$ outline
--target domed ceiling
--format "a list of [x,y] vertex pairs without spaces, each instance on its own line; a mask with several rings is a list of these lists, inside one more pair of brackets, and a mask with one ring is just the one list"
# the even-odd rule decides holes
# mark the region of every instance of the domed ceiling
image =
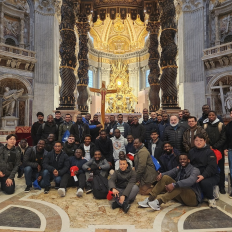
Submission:
[[111,20],[108,14],[103,22],[98,18],[96,22],[92,24],[91,28],[90,33],[94,40],[94,48],[101,51],[108,52],[115,54],[122,54],[137,51],[143,48],[145,43],[145,38],[148,33],[146,29],[145,23],[140,20],[139,15],[135,21],[132,20],[129,14],[127,14],[126,19],[122,20],[118,14],[115,20]]

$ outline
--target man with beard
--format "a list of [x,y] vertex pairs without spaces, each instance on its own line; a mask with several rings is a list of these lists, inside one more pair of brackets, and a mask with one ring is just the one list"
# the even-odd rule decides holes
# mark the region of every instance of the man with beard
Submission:
[[[138,119],[138,118],[139,117],[135,116],[133,121],[133,125],[131,127],[131,132],[132,136],[136,139],[136,138],[140,138],[142,142],[143,141],[144,143],[145,137],[146,132],[144,126],[141,124],[139,124]],[[148,120],[148,117],[147,118]]]
[[163,152],[161,156],[160,155],[159,160],[161,167],[159,170],[159,172],[165,172],[169,171],[178,166],[178,160],[179,154],[180,154],[178,150],[174,149],[172,145],[168,142],[164,142],[163,145]]
[[55,135],[53,134],[49,134],[48,138],[45,140],[45,150],[49,151],[48,152],[52,151],[53,148],[55,143]]
[[[78,114],[80,115],[77,115],[77,120],[75,124],[73,124],[70,130],[70,134],[74,135],[75,137],[76,144],[79,144],[83,142],[84,140],[84,138],[86,134],[90,134],[90,130],[88,124],[84,123],[83,123],[82,119],[82,115]],[[96,129],[96,126],[95,127]]]
[[140,123],[138,124],[141,124],[143,120],[143,115],[145,114],[149,114],[148,109],[146,108],[143,109],[143,114],[141,118],[140,118],[138,122]]
[[62,117],[61,116],[61,112],[60,111],[56,111],[55,113],[55,117],[54,120],[57,125],[58,125],[58,129],[59,127],[64,121]]
[[133,124],[133,117],[130,113],[130,115],[128,115],[128,122],[127,122],[129,125],[130,126],[134,125]]
[[131,134],[131,128],[128,123],[123,122],[123,115],[121,114],[119,114],[117,118],[118,120],[119,121],[115,124],[114,129],[115,131],[115,129],[119,129],[121,133],[121,135],[125,138],[127,138],[127,135],[130,134]]
[[65,116],[65,120],[59,127],[59,136],[58,141],[65,142],[67,141],[67,138],[63,138],[66,131],[70,131],[71,127],[74,123],[73,121],[72,123],[72,118],[70,114],[66,114]]
[[78,147],[77,143],[76,145],[75,143],[75,139],[74,135],[70,134],[68,138],[68,142],[67,140],[64,144],[63,142],[63,150],[70,158],[70,156],[74,156],[75,151]]
[[99,150],[104,158],[106,159],[111,167],[113,166],[113,147],[111,139],[108,138],[105,130],[102,130],[100,133],[100,138],[98,139],[96,139],[95,144],[96,150]]
[[82,148],[84,160],[85,158],[88,162],[91,158],[93,158],[95,150],[96,150],[95,148],[95,144],[91,142],[91,135],[85,135],[84,142],[85,143],[81,143],[79,147],[81,150]]
[[42,112],[38,112],[37,115],[37,117],[38,121],[33,124],[31,128],[31,135],[33,143],[33,147],[34,146],[36,145],[38,140],[37,139],[37,132],[40,126],[40,125],[44,123],[44,114]]
[[203,134],[205,137],[207,142],[208,140],[208,136],[206,132],[201,126],[197,126],[197,120],[195,116],[189,116],[188,121],[189,129],[186,130],[183,135],[183,145],[186,152],[189,152],[191,148],[193,148],[195,146],[194,143],[194,135],[199,134]]
[[163,143],[160,139],[159,136],[159,132],[155,130],[156,131],[152,131],[150,137],[151,138],[148,144],[148,150],[152,156],[156,158],[158,161],[163,151]]
[[[210,111],[211,110],[209,105],[207,104],[206,104],[202,106],[202,113],[203,111],[202,116],[198,121],[198,123],[201,125],[199,126],[203,126],[203,121],[208,118],[208,115]],[[223,123],[223,120],[221,116],[217,115],[217,117],[219,120],[219,121]]]
[[54,121],[54,119],[52,115],[51,114],[47,116],[47,122],[44,123],[40,125],[38,130],[37,133],[37,137],[38,141],[40,139],[47,139],[49,135],[50,134],[54,134],[55,136],[55,141],[58,137],[58,126]]
[[30,192],[30,190],[32,186],[32,182],[36,180],[36,178],[39,183],[42,179],[42,175],[43,165],[42,165],[44,157],[48,152],[44,149],[45,145],[45,141],[43,140],[39,140],[37,145],[33,147],[30,147],[26,152],[24,156],[23,164],[25,168],[24,167],[25,179],[27,187],[25,188],[25,192]]
[[170,118],[170,126],[167,127],[164,132],[164,141],[169,141],[171,145],[175,148],[180,152],[184,151],[183,150],[183,136],[185,130],[187,130],[183,127],[179,125],[179,120],[178,116],[174,115],[173,114]]
[[[100,127],[96,127],[96,128],[90,130],[90,133],[92,138],[92,142],[95,143],[96,138],[99,136]],[[96,125],[96,126],[100,124],[101,124],[98,120],[98,116],[96,113],[93,118],[93,122],[92,120],[91,125]]]
[[188,124],[188,118],[190,115],[190,113],[188,109],[184,109],[183,112],[183,116],[181,120],[179,122],[180,125],[186,129],[190,128],[189,127]]
[[163,142],[164,140],[164,132],[166,128],[166,127],[170,125],[169,118],[168,114],[166,113],[165,112],[162,116],[162,121],[158,124],[159,132],[159,137]]
[[114,126],[118,123],[115,121],[115,116],[114,115],[110,115],[110,121],[109,125],[105,129],[109,138],[113,137],[114,136],[113,134],[113,130]]
[[91,114],[89,113],[88,112],[85,116],[85,117],[82,118],[83,123],[87,124],[88,125],[90,130],[95,129],[97,127],[102,128],[102,125],[101,124],[95,125],[90,125],[90,122],[89,122],[91,118]]

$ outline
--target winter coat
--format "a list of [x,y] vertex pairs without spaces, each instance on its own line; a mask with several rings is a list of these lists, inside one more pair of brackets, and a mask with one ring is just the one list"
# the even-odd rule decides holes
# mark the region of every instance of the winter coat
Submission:
[[[47,139],[48,135],[50,134],[54,134],[55,136],[55,141],[58,137],[58,124],[57,126],[55,122],[52,122],[51,124],[47,122],[46,121],[44,126],[43,125],[43,124],[40,125],[37,132],[37,141],[39,141],[39,139]],[[42,128],[44,127],[44,129]]]
[[194,133],[195,134],[191,135],[191,130],[190,128],[185,131],[183,135],[183,142],[184,150],[187,152],[189,152],[190,149],[194,147],[191,147],[191,137],[197,134],[202,134],[206,137],[206,141],[208,141],[208,136],[206,132],[201,126],[197,126],[195,130],[194,129]]
[[159,170],[161,172],[165,172],[171,170],[179,165],[179,153],[180,155],[179,151],[174,148],[172,152],[173,153],[169,155],[165,153],[162,154],[159,159],[161,167]]
[[27,142],[26,147],[27,148],[23,149],[21,148],[20,144],[20,142],[16,148],[18,151],[19,149],[20,155],[20,159],[22,163],[23,161],[23,159],[26,152],[30,147],[29,147]]
[[62,117],[61,117],[58,119],[54,118],[54,122],[58,125],[58,128],[64,121]]
[[166,128],[170,125],[169,121],[167,122],[161,121],[158,125],[159,133],[159,137],[163,142],[164,140],[164,132]]
[[[158,142],[157,140],[156,145],[154,153],[154,156],[158,161],[161,155],[162,155],[163,149],[163,143],[160,138],[159,140],[158,138]],[[151,139],[148,144],[148,150],[152,156],[152,145],[153,143]]]
[[94,129],[95,127],[96,129],[96,125],[90,125],[88,120],[87,120],[83,117],[82,116],[82,121],[83,123],[88,125],[90,130]]
[[223,154],[224,145],[226,141],[225,124],[221,125],[222,130],[219,133],[219,123],[222,124],[219,120],[220,119],[216,119],[215,121],[211,123],[209,121],[207,124],[207,128],[204,122],[203,127],[207,133],[209,138],[209,142],[208,144],[214,148],[212,149],[217,149],[221,151]]
[[[125,138],[127,138],[128,135],[131,134],[131,128],[128,123],[123,122],[122,124],[124,128],[124,133],[123,134],[121,133],[124,137]],[[117,123],[115,124],[113,130],[114,128],[113,132],[113,134],[115,129],[121,129],[119,128],[118,127],[119,123]]]
[[106,126],[106,131],[107,133],[109,138],[113,137],[115,135],[110,135],[110,132],[112,128],[114,131],[114,127],[117,123],[117,121],[112,122],[114,123],[109,123],[107,127]]
[[167,127],[164,132],[164,141],[169,141],[172,146],[181,152],[183,151],[183,136],[185,129],[185,128],[179,125],[178,124],[175,128],[170,125],[170,126]]
[[88,161],[85,159],[78,159],[74,156],[70,157],[69,156],[70,167],[75,166],[77,166],[79,168],[78,173],[79,174],[86,172],[83,170],[83,165]]
[[136,173],[134,170],[133,171],[129,165],[128,168],[124,171],[120,170],[120,169],[115,171],[111,177],[108,182],[108,186],[111,191],[113,188],[117,189],[122,189],[124,190],[122,194],[123,195],[126,197],[128,197],[133,187],[136,183]]
[[[94,144],[96,139],[99,135],[99,132],[101,128],[100,127],[96,127],[96,128],[90,130],[90,134],[92,138],[91,139]],[[96,125],[96,126],[102,123],[98,122],[100,121],[94,122],[95,121],[91,122],[91,125]]]
[[[202,112],[202,116],[198,121],[199,125],[202,126],[203,126],[203,121],[208,118],[208,115],[207,115],[203,113]],[[221,116],[217,115],[217,117],[219,120],[219,121],[223,123],[223,120]]]
[[54,150],[53,150],[50,152],[44,157],[43,162],[43,168],[48,170],[52,174],[55,169],[58,171],[58,175],[61,176],[62,176],[66,173],[67,173],[70,167],[69,159],[68,155],[61,151],[61,152],[57,157]]
[[[33,146],[37,145],[38,142],[37,137],[37,132],[41,124],[42,123],[38,123],[40,122],[38,121],[34,123],[31,128],[31,135],[33,143]],[[45,122],[46,121],[42,122],[45,123]]]
[[226,149],[232,149],[232,121],[230,122],[226,125],[225,131],[226,137],[226,141],[224,147]]
[[[96,148],[95,144],[91,142],[90,145],[90,157],[93,158],[95,150],[96,150]],[[85,154],[84,143],[81,143],[79,147],[79,150],[80,148],[83,152],[83,157],[85,157]]]
[[5,176],[5,177],[13,180],[20,164],[20,160],[21,156],[19,150],[18,151],[14,145],[11,149],[7,149],[7,145],[0,147],[0,170]]
[[133,141],[132,143],[128,143],[126,146],[126,154],[130,154],[129,153],[135,154],[136,150],[133,145]]
[[96,139],[95,144],[95,148],[96,150],[100,150],[102,154],[102,155],[107,161],[112,163],[113,161],[113,147],[111,139],[107,138],[105,139],[107,140],[103,140],[100,138],[98,139]]
[[74,143],[70,144],[69,144],[67,140],[64,144],[63,142],[63,150],[70,158],[70,156],[74,156],[74,154],[75,152],[78,147],[78,145]]
[[[88,125],[82,122],[81,124],[76,124],[78,123],[73,124],[70,130],[70,134],[74,135],[75,137],[76,142],[82,143],[84,140],[85,135],[90,134],[90,130]],[[82,129],[82,135],[80,139],[79,135],[79,126],[77,125],[80,125]]]
[[198,180],[198,175],[200,175],[200,173],[199,169],[195,167],[190,164],[188,164],[184,171],[185,173],[183,179],[180,180],[181,172],[183,168],[183,167],[176,168],[178,167],[176,167],[171,170],[167,172],[162,173],[162,176],[166,175],[169,176],[176,181],[176,185],[175,188],[191,188],[195,193],[197,197],[198,202],[200,203],[202,200],[202,195],[200,187],[198,183],[196,183],[197,178]]
[[185,130],[189,129],[188,120],[188,119],[183,118],[179,121],[179,125],[185,128]]
[[93,157],[92,159],[91,157],[91,159],[84,164],[83,164],[82,168],[85,172],[89,171],[86,169],[91,168],[91,165],[96,165],[97,167],[101,167],[100,172],[101,175],[105,177],[108,175],[108,172],[110,168],[110,166],[107,160],[103,158],[103,160],[102,158],[98,164]]
[[143,144],[136,152],[134,158],[134,162],[136,174],[136,181],[139,181],[141,185],[141,186],[145,184],[151,184],[155,182],[158,174],[157,173],[150,154],[146,147]]
[[[151,138],[150,136],[152,131],[156,130],[159,134],[159,130],[158,125],[153,123],[153,121],[149,120],[145,122],[145,120],[144,122],[143,120],[141,125],[143,125],[145,131],[145,135],[144,133],[143,137],[146,143],[148,143],[149,142]],[[133,129],[133,126],[132,127]]]
[[145,141],[146,133],[144,126],[141,124],[133,124],[131,127],[131,135],[135,138],[133,139],[139,138],[143,141]]
[[114,160],[120,159],[119,158],[119,152],[122,151],[125,153],[126,153],[126,149],[125,146],[126,146],[128,142],[127,143],[127,139],[125,139],[121,134],[119,138],[116,138],[115,136],[111,138],[113,147],[113,154]]
[[62,139],[64,135],[67,130],[70,131],[71,128],[74,123],[73,121],[68,122],[64,121],[59,127],[59,132],[58,141],[62,141]]
[[190,163],[195,167],[199,169],[202,176],[204,176],[204,178],[208,178],[217,174],[218,172],[217,164],[217,160],[215,155],[213,151],[208,147],[210,146],[206,146],[203,148],[199,149],[195,147],[193,148],[189,151],[189,155]]

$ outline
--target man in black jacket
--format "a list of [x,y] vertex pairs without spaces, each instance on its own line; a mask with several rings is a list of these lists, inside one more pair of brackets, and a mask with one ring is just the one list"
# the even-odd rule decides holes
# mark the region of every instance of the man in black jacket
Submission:
[[110,115],[110,121],[109,125],[105,129],[109,138],[113,137],[114,136],[113,133],[114,127],[117,123],[117,121],[115,121],[115,116],[114,115]]
[[90,134],[90,130],[88,125],[82,121],[82,117],[81,115],[77,115],[77,120],[75,124],[73,124],[70,130],[70,134],[74,135],[75,137],[76,144],[79,144],[83,142],[84,140],[84,138],[86,134]]
[[208,198],[209,207],[214,208],[216,207],[216,203],[215,199],[218,199],[219,195],[216,190],[215,194],[214,191],[214,186],[218,185],[219,181],[220,181],[220,177],[217,165],[217,160],[215,155],[213,151],[206,144],[206,139],[203,134],[199,134],[194,136],[194,141],[195,147],[190,150],[189,154],[189,158],[192,165],[200,170],[200,175],[198,175],[198,178],[197,183],[199,183],[201,188],[204,195],[204,197]]
[[61,112],[60,111],[56,111],[55,114],[54,122],[55,120],[55,122],[58,126],[59,127],[64,121],[62,117],[61,116]]
[[170,126],[167,127],[164,132],[164,141],[169,141],[172,146],[181,152],[183,151],[183,136],[185,130],[187,130],[183,127],[179,125],[179,121],[178,116],[174,115],[173,114],[170,118]]
[[161,155],[162,155],[163,149],[163,143],[160,139],[159,136],[159,132],[155,130],[153,132],[152,130],[150,137],[151,139],[148,144],[148,150],[152,156],[154,156],[158,161]]
[[131,127],[131,133],[134,139],[137,139],[138,138],[144,142],[146,134],[146,132],[144,126],[141,124],[139,124],[139,121],[137,116],[134,116],[133,123]]
[[58,137],[58,126],[54,121],[53,114],[52,116],[51,114],[47,116],[47,120],[46,122],[41,124],[38,129],[37,134],[37,142],[40,139],[47,139],[49,135],[50,134],[54,134],[55,136],[55,141]]
[[95,150],[96,150],[95,145],[95,144],[91,142],[91,135],[85,135],[84,142],[85,143],[81,143],[79,147],[83,152],[83,157],[88,161],[92,158],[93,158]]
[[95,144],[96,150],[97,150],[101,151],[102,156],[107,160],[111,167],[113,166],[113,147],[111,139],[108,138],[105,130],[102,130],[100,133],[100,138],[98,139],[96,139]]
[[[118,121],[114,126],[114,128],[112,129],[116,130],[114,129],[119,129],[121,133],[121,135],[125,138],[127,138],[127,135],[130,134],[131,134],[131,128],[129,124],[124,122],[123,121],[123,115],[121,114],[120,113],[117,117]],[[114,135],[114,131],[113,132]]]
[[37,139],[37,132],[40,126],[40,125],[44,123],[44,114],[42,112],[38,112],[37,115],[37,117],[38,121],[33,124],[31,128],[31,135],[33,143],[33,147],[34,146],[36,145],[38,140]]
[[[232,121],[230,122],[226,125],[225,131],[226,137],[225,147],[224,154],[224,155],[228,155],[229,166],[230,172],[231,186],[232,184]],[[232,108],[228,111],[230,111],[230,116],[232,119]],[[229,196],[229,198],[232,198],[232,191]]]
[[46,139],[45,140],[45,150],[49,151],[48,152],[52,151],[53,148],[55,143],[55,135],[53,134],[49,134],[48,138]]
[[16,172],[17,174],[18,167],[20,163],[20,152],[15,148],[16,140],[16,136],[15,134],[11,134],[6,137],[7,142],[5,146],[1,146],[0,149],[0,176],[1,190],[7,194],[13,194],[15,190],[15,184],[14,179]]
[[[100,127],[96,127],[96,128],[90,130],[90,133],[92,137],[92,141],[94,144],[96,139],[99,135]],[[100,124],[101,124],[98,120],[98,116],[96,113],[93,118],[93,120],[90,125],[96,125],[96,126]]]
[[42,176],[42,180],[40,183],[41,187],[45,187],[44,192],[46,194],[49,192],[50,188],[50,180],[53,178],[56,184],[56,188],[59,188],[60,182],[63,175],[68,172],[68,171],[70,167],[69,159],[68,155],[63,152],[62,149],[62,143],[60,142],[55,142],[54,149],[45,156],[43,162],[43,166],[44,170]]
[[74,154],[76,150],[78,147],[77,143],[76,145],[75,143],[75,139],[74,135],[70,134],[67,141],[64,143],[63,144],[63,150],[70,158],[70,156],[74,156]]
[[181,120],[179,121],[179,125],[183,127],[187,130],[189,127],[188,123],[188,119],[190,115],[190,113],[188,109],[184,109],[183,112],[183,116]]
[[[201,191],[199,186],[196,182],[200,174],[200,170],[191,165],[187,154],[181,154],[179,157],[179,161],[180,165],[171,170],[167,172],[161,173],[156,177],[158,182],[153,189],[150,194],[151,195],[142,202],[138,202],[139,206],[145,208],[150,207],[154,210],[160,210],[160,206],[162,203],[166,203],[171,200],[174,199],[188,206],[197,206],[202,200]],[[165,194],[160,195],[164,189],[167,190]]]
[[45,145],[45,141],[43,140],[39,140],[36,146],[32,147],[29,148],[25,153],[23,162],[24,168],[25,177],[26,185],[25,192],[30,192],[30,190],[32,186],[32,182],[36,180],[36,178],[39,183],[42,179],[42,172],[43,168],[42,164],[45,154],[46,156],[48,152],[44,149]]

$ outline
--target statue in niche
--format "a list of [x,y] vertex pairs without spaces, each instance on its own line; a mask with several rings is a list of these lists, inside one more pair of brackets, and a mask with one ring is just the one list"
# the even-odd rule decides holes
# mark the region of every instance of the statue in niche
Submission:
[[225,98],[225,104],[226,110],[228,110],[229,111],[232,107],[232,85],[230,88],[230,91],[226,93]]
[[4,100],[2,104],[3,110],[5,110],[5,112],[4,116],[13,116],[14,109],[16,101],[22,95],[24,91],[24,89],[14,90],[10,90],[10,88],[8,87],[5,88],[6,91],[3,96],[3,100]]
[[126,111],[128,114],[131,110],[131,104],[130,97],[126,97]]

